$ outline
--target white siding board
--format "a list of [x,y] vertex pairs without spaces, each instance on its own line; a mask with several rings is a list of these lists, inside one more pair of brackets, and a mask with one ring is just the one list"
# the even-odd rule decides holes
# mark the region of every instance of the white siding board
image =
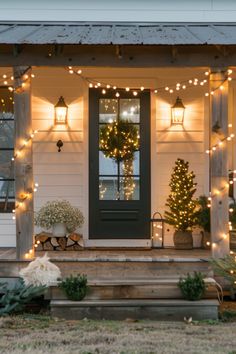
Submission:
[[[54,141],[42,141],[34,142],[34,148],[35,154],[38,153],[42,154],[45,153],[54,153],[58,151],[58,147],[56,145],[57,141],[61,138],[59,137]],[[83,145],[79,142],[63,141],[65,140],[61,139],[63,142],[63,147],[61,148],[63,153],[82,153],[83,149]]]
[[74,132],[70,132],[60,131],[60,130],[56,132],[43,132],[39,131],[36,136],[34,140],[34,144],[36,142],[43,142],[41,143],[50,142],[57,142],[59,138],[64,142],[82,142],[83,140],[83,134],[82,132],[72,131]]
[[[203,119],[198,119],[192,120],[194,119],[189,120],[185,119],[184,124],[185,129],[189,132],[194,131],[202,131],[204,128],[204,122],[201,120]],[[164,115],[163,119],[156,119],[157,128],[156,131],[169,131],[170,127],[170,111],[169,114],[166,115],[166,118]],[[171,127],[174,129],[178,129],[177,127],[175,128]]]
[[[36,195],[35,201],[36,199],[35,211],[38,211],[43,205],[49,201],[49,200],[48,196],[38,196]],[[81,203],[81,199],[79,200],[78,201],[78,197],[71,196],[69,199],[71,204],[81,209],[82,210],[84,209],[84,205]],[[51,202],[53,200],[61,200],[65,199],[68,200],[68,198],[66,197],[58,197],[58,195],[50,197]]]
[[78,153],[66,153],[68,152],[63,153],[63,151],[60,153],[57,152],[57,148],[55,144],[55,153],[49,153],[51,152],[45,153],[35,152],[34,155],[34,163],[47,164],[49,165],[54,164],[67,164],[78,163],[82,163],[83,157],[82,151],[78,151]]
[[204,133],[203,131],[195,132],[190,131],[192,132],[186,131],[188,132],[180,131],[170,131],[166,132],[157,132],[156,137],[158,143],[172,142],[172,143],[181,141],[190,142],[195,142],[195,143],[199,142],[201,143],[203,141],[204,137]]
[[[43,186],[45,185],[40,186],[40,196],[43,197],[48,197],[48,199],[55,198],[64,198],[68,200],[70,200],[71,197],[78,198],[79,201],[83,195],[83,193],[82,186],[76,185],[68,185],[65,181],[65,185],[51,185]],[[37,199],[37,194],[36,197]]]
[[48,169],[48,164],[43,164],[35,163],[34,166],[34,173],[36,176],[45,175],[45,170],[47,170],[47,176],[60,174],[61,175],[79,175],[83,173],[84,169],[83,170],[83,165],[82,163],[64,164],[59,163],[57,164],[50,165],[50,169]]
[[170,154],[176,154],[176,153],[180,154],[184,151],[189,154],[190,153],[203,153],[204,151],[204,147],[202,143],[203,142],[187,142],[189,141],[178,143],[180,142],[173,141],[172,143],[168,142],[160,142],[156,143],[156,151],[157,153]]
[[15,222],[12,218],[13,214],[9,213],[5,214],[0,214],[0,247],[15,247],[16,245],[16,237],[15,226]]
[[83,177],[82,173],[80,174],[67,174],[62,175],[60,173],[56,174],[47,174],[47,176],[43,175],[39,175],[35,174],[35,181],[36,179],[40,186],[40,189],[45,186],[51,187],[52,186],[64,187],[65,185],[77,187],[79,184],[79,186],[83,184]]
[[1,247],[16,247],[16,238],[15,234],[11,235],[5,235],[5,234],[1,232],[0,239],[0,243]]
[[[44,132],[49,130],[48,118],[43,116],[38,119],[34,119],[32,127],[32,129],[37,130]],[[69,132],[75,132],[73,131],[82,132],[83,130],[83,120],[81,119],[76,119],[70,118],[70,123]],[[55,130],[56,131],[58,132],[58,130]],[[54,133],[54,129],[53,131]]]

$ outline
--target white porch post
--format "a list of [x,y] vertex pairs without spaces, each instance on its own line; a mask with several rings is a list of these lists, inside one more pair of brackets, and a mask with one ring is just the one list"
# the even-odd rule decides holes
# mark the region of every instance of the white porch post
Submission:
[[[217,149],[211,153],[210,174],[211,194],[212,198],[211,203],[211,230],[212,252],[212,257],[217,258],[222,257],[229,253],[229,232],[228,193],[228,163],[227,142],[224,140],[222,147]],[[222,139],[226,138],[228,134],[228,80],[224,81],[226,78],[226,72],[219,70],[210,74],[210,91],[215,92],[211,95],[210,116],[210,141],[211,147]]]
[[[25,140],[29,138],[32,133],[31,108],[30,76],[31,72],[27,67],[17,66],[19,67],[14,67],[14,84],[15,90],[14,94],[15,134],[15,154],[19,155],[15,159],[15,183],[16,205],[16,209],[15,213],[16,219],[16,237],[17,259],[26,259],[25,254],[32,250],[33,246],[34,215],[33,212],[33,173],[32,142],[31,138],[23,149],[22,148]],[[28,78],[26,82],[27,76],[28,74]]]

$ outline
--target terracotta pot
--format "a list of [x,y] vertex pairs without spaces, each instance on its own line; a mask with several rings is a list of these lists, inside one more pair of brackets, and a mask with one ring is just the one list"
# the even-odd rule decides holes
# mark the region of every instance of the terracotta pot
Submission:
[[211,234],[207,231],[201,231],[202,237],[201,247],[204,249],[210,249],[211,247],[211,245],[207,245],[207,242],[211,242]]
[[54,237],[62,237],[66,236],[66,225],[63,223],[57,223],[53,225],[52,229],[52,233]]
[[174,243],[175,249],[184,249],[182,250],[188,249],[192,249],[193,247],[193,241],[192,232],[190,231],[175,231],[174,236]]

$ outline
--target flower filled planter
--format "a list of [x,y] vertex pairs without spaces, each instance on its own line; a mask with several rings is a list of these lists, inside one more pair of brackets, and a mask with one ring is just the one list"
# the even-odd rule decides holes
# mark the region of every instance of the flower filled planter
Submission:
[[47,230],[52,229],[53,236],[60,237],[64,237],[68,233],[74,232],[77,228],[82,226],[84,222],[84,218],[82,212],[77,208],[72,206],[68,201],[64,200],[61,201],[57,200],[56,201],[48,202],[42,207],[36,215],[35,220],[35,225]]

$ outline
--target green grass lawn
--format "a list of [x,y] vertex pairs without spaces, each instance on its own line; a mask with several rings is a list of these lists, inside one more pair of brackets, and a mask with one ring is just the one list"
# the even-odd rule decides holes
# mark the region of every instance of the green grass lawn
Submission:
[[153,353],[158,353],[163,354],[168,353],[195,354],[204,353],[219,353],[236,354],[236,340],[235,321],[235,313],[231,314],[227,313],[225,317],[226,322],[222,321],[195,322],[191,324],[187,324],[183,322],[165,322],[143,321],[133,322],[132,320],[120,321],[92,321],[88,320],[76,321],[67,321],[56,319],[52,319],[48,316],[32,315],[26,315],[0,318],[0,354],[48,354],[52,353],[59,354],[72,354],[79,353],[83,354],[96,353],[117,353],[121,354],[142,353],[146,354]]

